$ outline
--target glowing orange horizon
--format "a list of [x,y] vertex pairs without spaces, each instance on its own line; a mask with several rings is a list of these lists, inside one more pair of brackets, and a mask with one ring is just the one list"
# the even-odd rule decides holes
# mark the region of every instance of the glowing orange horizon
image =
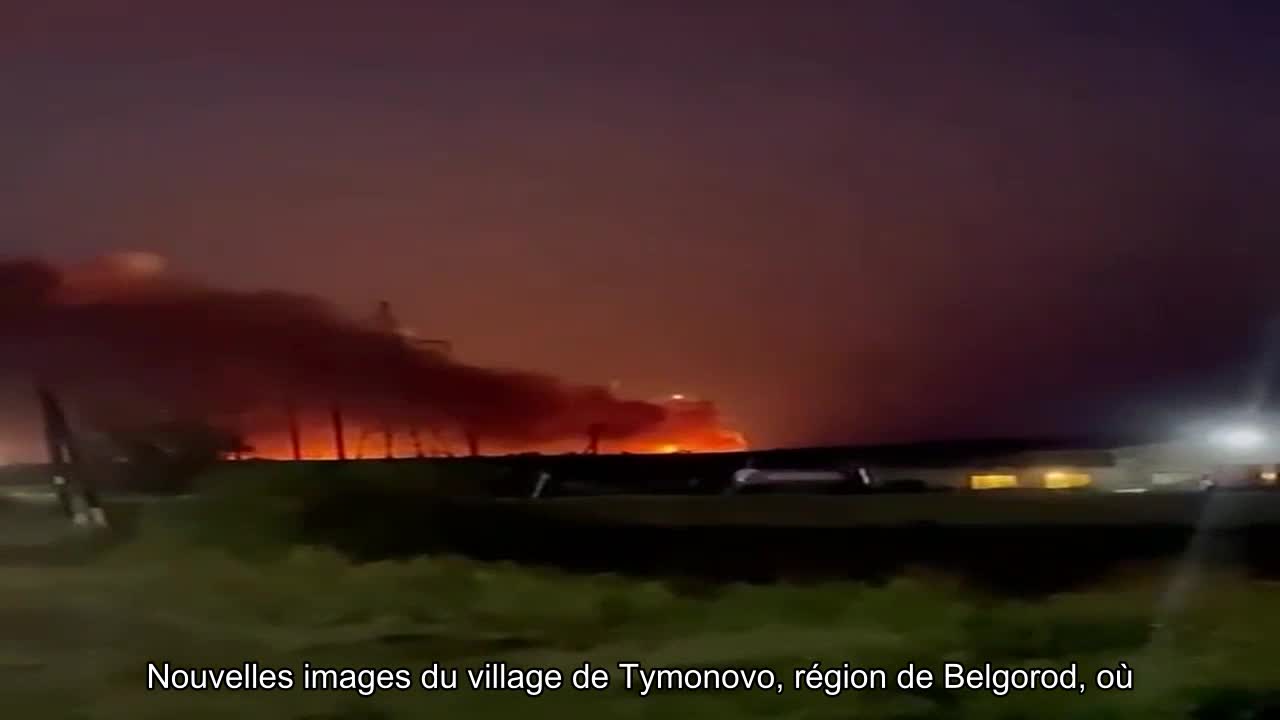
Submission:
[[[653,401],[665,408],[666,416],[660,423],[644,431],[625,438],[601,438],[597,452],[608,453],[659,454],[742,451],[750,447],[742,433],[726,428],[713,403],[678,393]],[[384,424],[371,425],[349,417],[344,427],[345,458],[352,459],[435,457],[470,455],[472,450],[459,432],[415,430],[402,426],[391,428],[390,439]],[[277,460],[294,460],[295,452],[283,417],[273,417],[268,413],[246,424],[259,430],[245,429],[245,440],[249,449],[241,457]],[[589,451],[586,431],[581,437],[549,442],[502,442],[480,436],[478,450],[480,455],[497,455],[536,452],[549,454],[582,453]],[[336,459],[338,455],[333,425],[326,419],[311,416],[299,418],[300,459]]]
[[[742,451],[750,447],[742,434],[731,430],[714,429],[680,434],[656,434],[615,441],[601,441],[600,453],[662,454]],[[461,440],[448,441],[431,434],[422,433],[415,439],[409,432],[394,432],[392,436],[390,457],[399,458],[463,456],[471,453]],[[241,454],[242,458],[273,460],[294,460],[294,451],[287,433],[275,432],[249,433],[246,443],[250,449]],[[388,456],[386,435],[381,431],[366,431],[354,426],[345,432],[345,449],[347,459],[382,459]],[[301,432],[300,455],[303,460],[337,459],[337,451],[331,427],[317,425],[306,428]],[[485,444],[481,438],[480,455],[497,455],[539,452],[550,454],[582,452],[586,450],[585,438],[580,444],[569,441],[541,444]]]

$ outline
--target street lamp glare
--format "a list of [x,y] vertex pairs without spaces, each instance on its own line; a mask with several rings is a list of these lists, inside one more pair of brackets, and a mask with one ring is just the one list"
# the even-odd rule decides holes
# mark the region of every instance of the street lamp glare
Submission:
[[1255,449],[1263,445],[1267,439],[1266,435],[1259,427],[1248,425],[1224,427],[1213,434],[1212,439],[1219,446],[1233,450],[1248,450]]

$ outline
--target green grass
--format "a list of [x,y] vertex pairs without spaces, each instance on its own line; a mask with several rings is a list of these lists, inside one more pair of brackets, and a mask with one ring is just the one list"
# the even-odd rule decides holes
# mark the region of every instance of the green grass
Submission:
[[[353,504],[407,491],[398,477],[379,476],[378,468],[267,471],[255,483],[223,483],[204,500],[144,505],[117,514],[129,527],[126,538],[73,565],[15,564],[0,567],[0,703],[5,717],[119,720],[228,718],[254,719],[670,717],[887,718],[1246,718],[1280,707],[1275,643],[1280,640],[1280,587],[1235,576],[1206,576],[1174,598],[1167,597],[1168,577],[1138,578],[1031,602],[990,597],[942,577],[907,576],[878,588],[850,582],[799,586],[704,585],[606,576],[579,576],[440,555],[365,564],[308,544],[298,513],[325,501]],[[303,662],[332,667],[478,667],[486,660],[571,670],[585,660],[614,671],[619,660],[671,667],[770,667],[789,686],[781,695],[744,692],[667,693],[645,698],[618,688],[599,693],[567,689],[534,698],[517,693],[382,691],[367,699],[353,692],[148,693],[145,689],[147,661],[190,667],[232,667],[247,661],[299,670]],[[1123,660],[1135,671],[1134,692],[1017,693],[1001,698],[979,691],[853,691],[836,698],[791,688],[792,670],[815,662],[896,669],[910,663],[939,671],[946,661],[1034,668],[1078,662],[1084,676]]]

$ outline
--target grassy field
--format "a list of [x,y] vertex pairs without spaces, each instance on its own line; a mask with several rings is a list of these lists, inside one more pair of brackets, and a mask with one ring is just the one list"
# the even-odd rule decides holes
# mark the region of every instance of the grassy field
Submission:
[[[992,596],[940,575],[909,574],[881,586],[847,582],[753,585],[570,574],[438,555],[359,563],[330,548],[334,526],[306,520],[316,506],[363,507],[395,490],[405,511],[431,520],[405,498],[448,483],[446,478],[417,478],[413,489],[371,464],[360,468],[261,469],[260,476],[226,483],[197,502],[156,503],[115,508],[122,535],[110,543],[58,536],[64,562],[22,561],[19,554],[0,567],[0,693],[6,717],[129,720],[184,718],[360,719],[446,717],[525,717],[1035,718],[1253,718],[1280,711],[1280,666],[1274,660],[1280,635],[1280,586],[1185,566],[1172,574],[1130,573],[1085,591],[1026,601]],[[612,670],[614,687],[603,692],[555,691],[532,698],[519,691],[477,692],[462,686],[458,691],[380,690],[367,697],[352,691],[146,691],[148,661],[184,667],[236,667],[249,660],[274,668],[371,668],[478,667],[487,660],[570,671],[584,661]],[[848,691],[836,697],[792,687],[793,669],[817,662],[894,670],[912,663],[941,672],[944,661],[1032,668],[1076,663],[1091,685],[1094,670],[1124,661],[1133,671],[1134,691],[1017,692],[1001,697],[982,690]],[[784,691],[664,692],[645,697],[621,687],[620,660],[656,667],[772,668],[786,687]],[[41,524],[57,525],[47,507],[0,508],[0,521],[31,538]],[[358,511],[348,533],[387,533]],[[476,527],[476,533],[502,533],[502,527]]]

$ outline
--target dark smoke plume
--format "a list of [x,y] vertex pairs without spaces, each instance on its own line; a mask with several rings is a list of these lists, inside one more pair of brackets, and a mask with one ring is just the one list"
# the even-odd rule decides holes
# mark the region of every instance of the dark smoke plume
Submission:
[[23,381],[37,380],[59,387],[83,414],[97,422],[116,425],[179,418],[237,417],[296,402],[305,413],[338,403],[355,424],[412,423],[471,432],[506,445],[533,444],[583,437],[592,425],[606,438],[624,438],[656,430],[668,415],[661,404],[621,400],[604,388],[569,384],[542,374],[476,367],[409,348],[399,337],[349,321],[320,299],[281,292],[238,292],[209,287],[167,275],[159,257],[128,253],[76,268],[60,268],[35,260],[0,261],[0,378]]

